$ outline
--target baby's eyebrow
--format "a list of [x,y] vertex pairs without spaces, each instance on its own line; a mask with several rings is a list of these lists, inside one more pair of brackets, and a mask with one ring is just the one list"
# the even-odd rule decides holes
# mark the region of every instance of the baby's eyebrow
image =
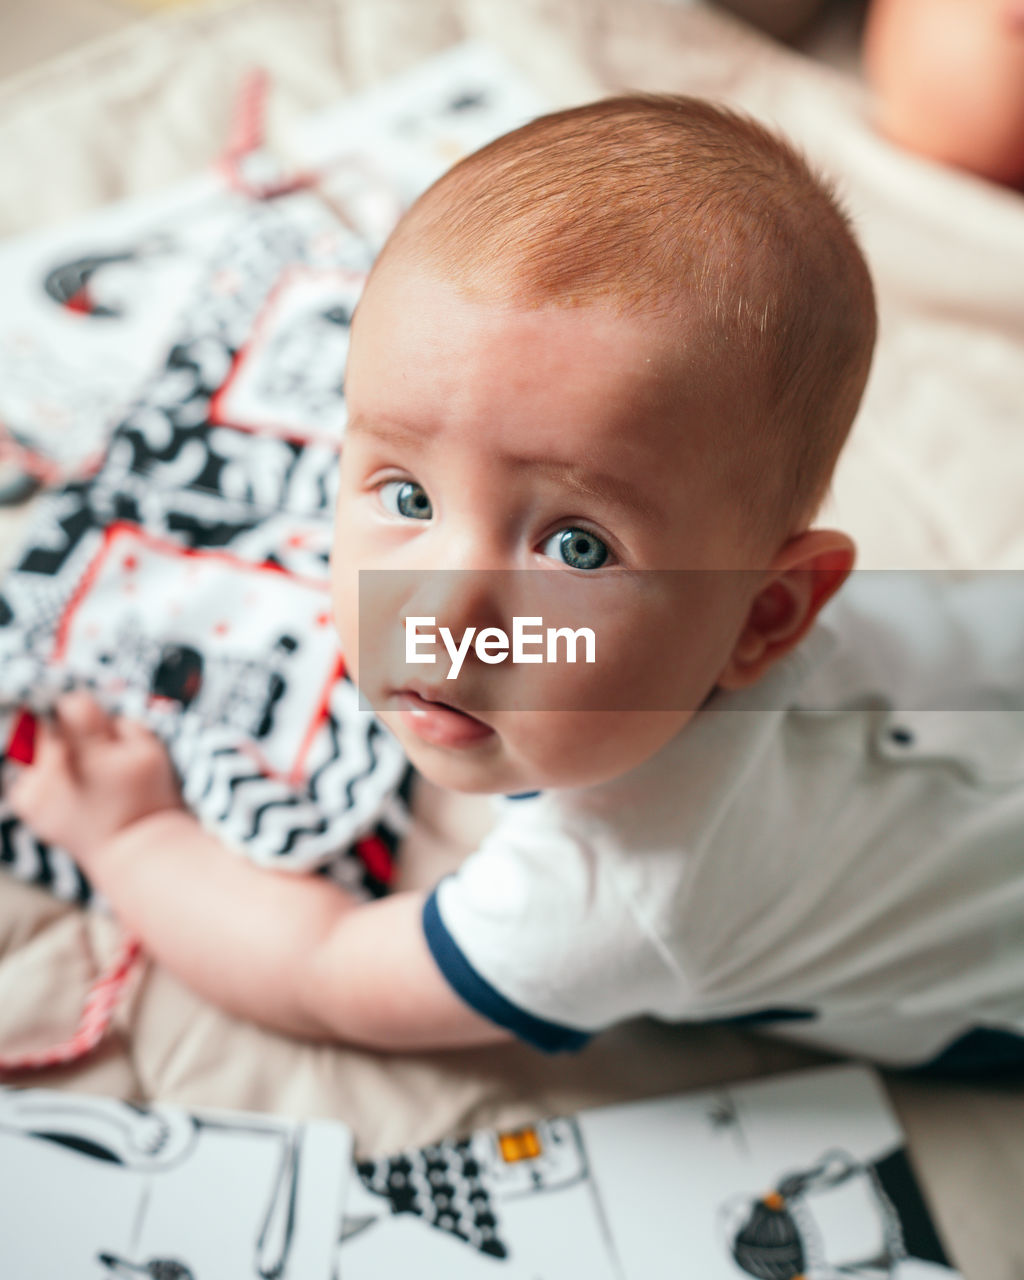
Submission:
[[547,459],[514,458],[513,461],[547,472],[555,482],[585,497],[593,498],[603,503],[614,505],[644,516],[653,516],[656,512],[649,493],[619,475],[555,462]]
[[369,435],[382,440],[395,443],[406,443],[428,437],[433,434],[420,423],[415,426],[393,419],[376,416],[371,418],[364,415],[353,415],[347,422],[345,430],[346,436],[357,434]]
[[[549,458],[502,453],[501,457],[513,465],[544,473],[554,482],[578,495],[616,506],[647,517],[657,515],[648,492],[616,474],[556,461]],[[428,439],[435,433],[429,425],[404,423],[396,419],[378,416],[354,415],[347,424],[346,435],[360,434],[397,444],[408,444]]]

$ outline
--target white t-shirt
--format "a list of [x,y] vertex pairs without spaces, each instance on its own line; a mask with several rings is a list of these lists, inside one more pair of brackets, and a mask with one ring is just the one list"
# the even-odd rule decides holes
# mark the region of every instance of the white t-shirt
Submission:
[[715,693],[680,734],[642,766],[605,785],[501,799],[498,825],[455,874],[443,880],[425,906],[424,924],[431,951],[454,989],[478,1011],[544,1049],[576,1048],[598,1029],[642,1013],[673,1021],[760,1021],[806,1042],[896,1065],[923,1064],[975,1029],[1024,1050],[1024,586],[1011,574],[864,573],[852,577],[802,643],[750,690]]

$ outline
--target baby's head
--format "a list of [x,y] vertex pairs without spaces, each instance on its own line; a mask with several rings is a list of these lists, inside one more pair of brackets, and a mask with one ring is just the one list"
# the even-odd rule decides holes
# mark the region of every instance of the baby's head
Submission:
[[[752,684],[801,638],[854,562],[852,543],[838,532],[810,528],[862,394],[875,337],[874,299],[865,263],[832,197],[786,144],[751,121],[690,98],[619,98],[543,117],[465,159],[420,198],[385,245],[355,314],[346,386],[350,420],[344,448],[334,564],[336,618],[346,653],[367,697],[404,742],[416,766],[444,786],[501,791],[597,783],[635,767],[682,727],[711,690]],[[510,626],[517,575],[489,571],[540,569],[597,635],[599,665],[516,670],[468,658],[456,682],[445,681],[445,657],[411,688],[403,661],[406,615],[429,616],[459,639],[467,627]],[[358,571],[406,570],[374,581],[372,607],[363,599],[361,663],[357,627]]]

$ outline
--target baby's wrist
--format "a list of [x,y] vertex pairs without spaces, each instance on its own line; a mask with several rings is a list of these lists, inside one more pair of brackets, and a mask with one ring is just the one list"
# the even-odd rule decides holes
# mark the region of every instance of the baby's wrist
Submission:
[[140,858],[162,841],[173,841],[177,836],[184,837],[195,829],[196,819],[184,806],[168,806],[151,811],[128,822],[97,840],[72,851],[88,875],[102,888],[118,875],[119,870],[126,864],[136,864]]

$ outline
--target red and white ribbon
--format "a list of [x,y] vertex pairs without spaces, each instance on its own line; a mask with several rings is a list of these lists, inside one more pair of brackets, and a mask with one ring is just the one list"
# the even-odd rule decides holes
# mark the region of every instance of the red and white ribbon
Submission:
[[80,1060],[93,1051],[106,1036],[124,990],[141,955],[141,945],[136,938],[129,936],[124,939],[111,967],[93,983],[85,1000],[79,1022],[73,1034],[66,1040],[43,1050],[0,1054],[0,1072],[7,1073],[35,1070],[63,1065]]
[[265,70],[257,68],[247,73],[237,99],[230,130],[228,144],[217,165],[231,188],[254,199],[271,199],[317,185],[321,176],[314,171],[301,171],[263,182],[253,180],[245,171],[246,161],[264,149],[266,142],[265,118],[269,80]]

